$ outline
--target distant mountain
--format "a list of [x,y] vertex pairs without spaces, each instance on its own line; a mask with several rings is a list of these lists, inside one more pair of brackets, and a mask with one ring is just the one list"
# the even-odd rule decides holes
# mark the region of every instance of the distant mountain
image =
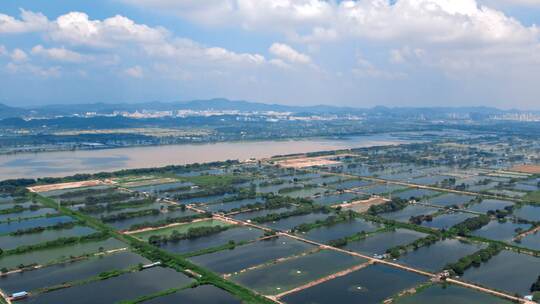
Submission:
[[519,110],[504,110],[488,107],[390,107],[379,106],[368,109],[325,105],[307,106],[292,106],[251,102],[240,100],[231,100],[220,98],[207,100],[197,100],[178,102],[161,102],[129,103],[98,103],[66,105],[67,104],[49,105],[23,109],[0,104],[0,119],[25,116],[44,117],[83,115],[90,112],[101,114],[111,114],[115,112],[131,112],[147,110],[152,111],[166,111],[189,110],[199,111],[208,110],[215,110],[219,111],[232,110],[247,112],[265,112],[270,111],[295,113],[297,115],[326,114],[361,114],[391,118],[413,118],[424,117],[429,119],[448,118],[451,114],[476,119],[482,119],[490,116],[506,113],[519,113]]
[[0,104],[0,119],[2,119],[12,117],[18,117],[23,116],[29,114],[29,111],[24,109],[12,107],[2,104]]
[[88,112],[94,112],[103,114],[112,113],[116,111],[127,111],[131,112],[144,110],[161,111],[194,110],[194,111],[213,110],[223,111],[226,110],[233,110],[249,112],[264,111],[290,112],[297,113],[301,112],[318,113],[340,113],[348,111],[358,111],[358,109],[320,105],[321,106],[311,106],[305,107],[258,103],[239,100],[231,100],[220,98],[219,99],[201,100],[197,100],[181,102],[157,102],[108,104],[102,103],[71,105],[48,105],[32,109],[43,115],[61,115],[84,114]]

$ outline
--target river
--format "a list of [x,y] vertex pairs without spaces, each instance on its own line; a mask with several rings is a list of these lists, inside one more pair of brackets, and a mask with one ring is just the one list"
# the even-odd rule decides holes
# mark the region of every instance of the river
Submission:
[[15,154],[7,155],[0,155],[0,180],[16,178],[32,178],[50,176],[54,177],[72,175],[78,173],[91,173],[124,169],[165,166],[174,164],[178,165],[199,162],[205,162],[238,159],[261,158],[284,154],[302,153],[328,150],[389,145],[408,143],[419,140],[388,134],[380,134],[365,136],[357,136],[341,139],[326,139],[322,138],[303,140],[265,141],[234,142],[136,147],[96,150],[87,150]]

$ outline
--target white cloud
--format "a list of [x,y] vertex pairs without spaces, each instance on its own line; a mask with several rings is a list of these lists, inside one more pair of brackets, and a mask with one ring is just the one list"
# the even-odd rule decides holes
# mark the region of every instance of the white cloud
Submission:
[[10,56],[13,61],[20,62],[28,60],[28,55],[22,50],[18,48],[13,50]]
[[97,47],[112,47],[129,43],[162,43],[168,34],[166,30],[162,28],[153,28],[143,24],[138,24],[128,18],[118,15],[102,20],[90,20],[87,14],[79,12],[71,12],[57,18],[50,32],[48,33],[53,40],[66,42],[76,45],[85,45]]
[[126,75],[135,78],[143,78],[144,74],[143,70],[139,65],[135,66],[125,69],[124,72]]
[[21,10],[20,19],[17,19],[11,16],[0,13],[0,34],[5,33],[9,34],[18,33],[34,32],[41,31],[45,30],[48,26],[49,22],[47,17],[40,13],[36,13],[24,10]]
[[53,60],[67,62],[81,62],[87,59],[87,57],[77,52],[67,49],[63,47],[57,48],[46,48],[41,45],[37,45],[32,48],[31,53],[34,55],[39,55]]
[[515,6],[523,7],[527,6],[528,7],[535,7],[540,8],[540,1],[538,0],[483,0],[486,4],[493,5]]
[[326,1],[316,0],[211,0],[204,1],[195,0],[123,0],[125,2],[142,7],[162,10],[166,12],[176,14],[192,21],[212,26],[219,25],[234,25],[249,29],[264,29],[265,27],[284,30],[293,25],[299,25],[307,23],[315,24],[322,20],[329,18],[332,13],[332,4]]
[[[538,38],[538,29],[534,27],[525,27],[516,20],[505,15],[501,12],[478,4],[476,0],[398,0],[393,3],[387,0],[337,1],[313,0],[234,0],[212,1],[184,0],[124,0],[130,3],[144,7],[149,7],[177,13],[181,16],[194,22],[212,25],[234,25],[248,29],[269,31],[274,30],[288,33],[290,37],[304,38],[306,40],[332,40],[338,37],[367,37],[380,40],[403,38],[429,42],[450,42],[455,41],[480,42],[497,42],[506,43],[514,41],[530,41]],[[516,0],[532,2],[534,0]]]
[[3,56],[8,54],[6,47],[4,45],[0,45],[0,56]]
[[57,66],[49,67],[44,67],[31,64],[27,63],[18,63],[11,62],[6,65],[7,70],[12,73],[19,73],[30,74],[41,77],[46,78],[52,77],[56,77],[60,76],[61,72],[61,68]]
[[265,57],[259,54],[243,53],[234,52],[220,47],[207,47],[197,43],[189,39],[177,39],[161,44],[156,44],[142,45],[147,54],[154,57],[180,61],[187,65],[193,66],[226,65],[235,67],[248,66],[257,66],[265,63]]
[[292,63],[307,64],[311,63],[311,59],[309,56],[299,52],[294,49],[287,44],[279,43],[274,43],[269,47],[269,52],[275,56]]

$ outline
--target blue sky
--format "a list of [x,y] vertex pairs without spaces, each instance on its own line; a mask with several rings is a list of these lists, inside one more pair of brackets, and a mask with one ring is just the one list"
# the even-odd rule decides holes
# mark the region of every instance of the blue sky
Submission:
[[0,8],[0,102],[11,105],[30,105],[59,103],[171,101],[222,97],[272,103],[300,105],[323,104],[369,107],[377,105],[396,106],[492,106],[504,108],[540,109],[540,29],[535,24],[540,18],[540,0],[365,0],[351,1],[297,0],[170,0],[17,1],[5,0]]

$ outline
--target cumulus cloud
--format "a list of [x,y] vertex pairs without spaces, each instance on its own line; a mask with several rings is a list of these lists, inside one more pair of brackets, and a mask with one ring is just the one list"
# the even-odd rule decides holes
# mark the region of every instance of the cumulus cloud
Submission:
[[77,45],[86,45],[98,47],[113,47],[118,45],[132,42],[137,43],[158,43],[163,41],[168,34],[166,30],[162,28],[153,28],[143,24],[137,24],[132,20],[123,16],[118,15],[102,20],[90,20],[87,14],[80,12],[71,12],[57,18],[54,22],[51,31],[48,33],[53,40],[65,42]]
[[[374,39],[389,39],[404,38],[435,42],[467,41],[496,42],[529,41],[538,37],[537,27],[525,27],[516,20],[505,15],[501,12],[481,5],[475,0],[404,0],[390,1],[386,0],[338,1],[312,0],[235,0],[211,1],[181,0],[124,0],[130,3],[145,7],[151,7],[177,13],[187,19],[204,24],[235,25],[250,29],[276,30],[290,32],[291,36],[307,40],[331,40],[340,37],[368,37]],[[513,0],[517,1],[536,1],[534,0]],[[307,32],[310,34],[298,34]]]
[[87,57],[77,52],[67,49],[63,47],[57,48],[46,48],[41,45],[37,45],[32,48],[31,53],[34,55],[39,55],[53,60],[67,62],[76,62],[76,63],[84,61]]
[[311,59],[309,56],[299,52],[294,49],[287,44],[279,43],[274,43],[269,47],[269,52],[275,56],[291,63],[307,64],[311,63]]
[[491,5],[500,5],[509,6],[528,7],[533,7],[540,8],[540,1],[538,0],[484,0],[485,3]]
[[24,10],[21,10],[20,19],[17,19],[11,16],[4,14],[0,14],[0,34],[8,34],[21,33],[42,31],[46,29],[49,25],[49,21],[47,17],[40,13],[36,13]]
[[207,47],[189,39],[175,39],[161,44],[154,44],[144,45],[143,47],[147,54],[154,57],[175,60],[182,60],[188,65],[199,66],[203,65],[205,66],[217,64],[221,64],[238,67],[243,66],[256,66],[265,63],[265,57],[259,54],[245,53],[238,53],[219,47]]

